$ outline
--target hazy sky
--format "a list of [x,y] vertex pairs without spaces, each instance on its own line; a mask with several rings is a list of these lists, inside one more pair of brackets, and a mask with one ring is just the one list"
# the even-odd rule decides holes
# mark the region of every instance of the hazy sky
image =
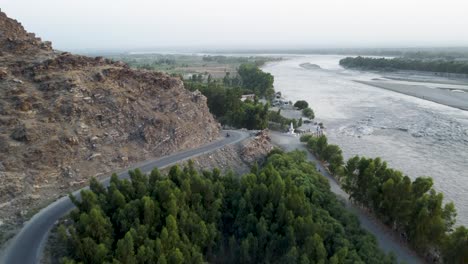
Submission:
[[0,0],[0,8],[10,16],[22,22],[28,31],[35,32],[44,39],[52,41],[55,48],[65,50],[98,49],[178,48],[182,47],[209,48],[261,48],[296,47],[300,48],[353,47],[404,47],[427,46],[468,46],[468,0],[282,0],[144,0]]

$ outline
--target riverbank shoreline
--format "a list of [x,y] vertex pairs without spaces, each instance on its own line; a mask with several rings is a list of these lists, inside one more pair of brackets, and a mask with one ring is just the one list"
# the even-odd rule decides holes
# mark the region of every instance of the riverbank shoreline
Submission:
[[455,108],[466,111],[468,111],[468,93],[457,93],[450,91],[442,89],[438,89],[430,88],[420,85],[409,85],[393,83],[388,83],[375,81],[371,81],[353,80],[355,82],[379,88],[415,97],[447,106]]

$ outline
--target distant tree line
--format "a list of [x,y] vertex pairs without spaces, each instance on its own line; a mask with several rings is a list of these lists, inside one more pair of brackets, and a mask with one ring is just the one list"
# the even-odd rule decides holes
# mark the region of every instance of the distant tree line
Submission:
[[220,64],[232,64],[236,63],[243,64],[253,64],[259,67],[263,65],[267,62],[269,61],[276,60],[273,58],[256,56],[242,57],[229,56],[219,55],[207,55],[203,56],[202,60],[208,62],[214,61]]
[[329,145],[325,136],[315,137],[306,135],[301,137],[301,141],[307,143],[308,148],[320,158],[328,163],[329,170],[336,175],[344,190],[349,194],[352,201],[368,209],[384,223],[402,235],[416,251],[423,255],[428,253],[434,257],[441,256],[446,263],[468,263],[468,229],[463,226],[454,227],[456,220],[456,210],[453,203],[443,203],[443,194],[436,192],[433,188],[433,180],[429,177],[419,177],[412,181],[400,171],[387,167],[387,163],[378,158],[373,159],[355,156],[344,163],[341,149],[336,145]]
[[330,190],[328,180],[316,172],[314,165],[306,160],[306,153],[298,151],[286,153],[276,150],[270,154],[263,168],[254,166],[250,172],[240,177],[230,173],[222,175],[219,170],[197,172],[191,163],[183,169],[177,166],[172,167],[166,177],[155,168],[148,176],[138,170],[130,171],[130,180],[120,179],[114,174],[106,188],[93,178],[89,190],[82,190],[80,200],[69,196],[77,208],[71,212],[68,224],[59,226],[59,232],[67,252],[62,263],[168,263],[172,264],[187,263],[340,263],[397,263],[394,256],[385,254],[379,249],[375,238],[360,227],[358,219],[346,210]]
[[465,49],[464,51],[460,50],[461,51],[448,51],[450,50],[444,51],[418,51],[406,52],[402,54],[398,55],[400,56],[411,59],[427,60],[428,59],[434,60],[438,59],[447,60],[464,60],[468,59],[468,50]]
[[139,56],[118,57],[114,57],[114,59],[119,59],[121,60],[130,66],[130,67],[138,69],[153,70],[160,68],[158,67],[164,65],[173,67],[177,65],[175,58],[170,57],[158,56],[156,57],[148,55],[148,57],[144,57],[143,55],[137,55]]
[[357,56],[359,57],[348,57],[339,61],[340,65],[346,68],[354,68],[366,70],[380,70],[384,71],[401,70],[409,70],[433,72],[447,73],[468,74],[468,61],[446,60],[425,60],[419,59],[397,58],[390,59],[365,57]]

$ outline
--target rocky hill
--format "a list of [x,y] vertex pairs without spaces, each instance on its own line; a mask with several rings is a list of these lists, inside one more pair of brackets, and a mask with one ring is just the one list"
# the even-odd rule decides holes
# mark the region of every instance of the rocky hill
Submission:
[[205,96],[187,91],[180,80],[155,72],[131,70],[123,62],[115,62],[99,57],[93,58],[55,51],[50,42],[44,42],[33,34],[26,32],[20,23],[9,18],[0,11],[0,224],[18,223],[37,208],[64,194],[85,184],[90,177],[103,175],[147,159],[203,144],[218,137],[220,127],[208,110]]

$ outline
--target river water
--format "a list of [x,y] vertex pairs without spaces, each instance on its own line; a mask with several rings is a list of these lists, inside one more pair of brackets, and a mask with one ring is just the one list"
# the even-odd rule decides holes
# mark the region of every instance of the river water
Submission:
[[[262,69],[273,74],[275,79],[275,90],[281,91],[286,98],[292,101],[307,100],[315,112],[316,119],[325,124],[329,142],[337,144],[342,148],[345,158],[360,155],[371,157],[380,157],[388,162],[389,166],[402,171],[412,178],[419,176],[431,176],[434,180],[434,186],[436,190],[444,193],[445,200],[454,202],[458,211],[457,224],[468,226],[468,112],[394,92],[355,82],[353,80],[370,80],[383,77],[378,74],[343,69],[339,64],[339,60],[345,56],[331,55],[310,55],[306,56],[292,56],[286,60],[269,63]],[[306,69],[300,66],[303,62],[319,65],[322,69]],[[434,82],[427,85],[434,86]]]

